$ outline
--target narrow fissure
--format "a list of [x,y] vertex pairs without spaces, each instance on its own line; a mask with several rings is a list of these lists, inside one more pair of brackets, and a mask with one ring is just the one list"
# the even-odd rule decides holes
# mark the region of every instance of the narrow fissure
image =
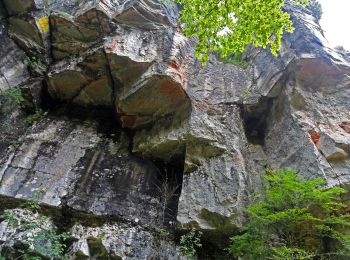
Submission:
[[162,217],[161,221],[166,228],[172,229],[176,229],[176,219],[178,208],[178,203],[182,188],[183,177],[185,157],[185,149],[183,152],[167,161],[156,160],[155,162],[157,166],[160,170],[159,183],[158,189],[161,197],[160,199],[161,205],[160,204],[161,217]]

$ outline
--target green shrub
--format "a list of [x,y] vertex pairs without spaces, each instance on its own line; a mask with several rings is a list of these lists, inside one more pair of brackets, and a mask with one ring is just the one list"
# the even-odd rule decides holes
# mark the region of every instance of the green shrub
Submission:
[[35,212],[40,209],[39,201],[42,194],[42,192],[38,191],[37,191],[33,193],[33,199],[31,199],[27,200],[22,206],[24,206],[22,207],[28,209],[34,212]]
[[197,249],[201,247],[202,246],[201,241],[202,232],[192,228],[189,232],[181,236],[180,241],[180,247],[179,247],[182,254],[190,258],[192,258],[196,255]]
[[19,108],[24,100],[24,99],[22,95],[21,89],[18,87],[11,87],[13,88],[9,88],[2,90],[0,90],[0,94],[4,96],[16,104],[17,108],[18,106]]
[[[34,219],[30,218],[25,214],[15,214],[10,210],[5,210],[3,214],[4,221],[7,221],[12,228],[16,229],[16,232],[22,232],[26,234],[18,241],[25,245],[25,248],[14,248],[16,259],[30,260],[53,259],[65,259],[64,253],[65,247],[64,241],[69,238],[68,233],[62,232],[64,233],[59,232],[56,228],[48,224],[49,222],[47,217],[38,214],[38,210],[40,210],[40,206],[38,203],[41,192],[36,192],[33,199],[26,202],[22,205],[28,212],[32,212],[37,217]],[[13,259],[10,251],[8,256],[6,250],[3,256],[0,254],[0,260],[5,259]],[[12,239],[16,239],[14,236]]]
[[231,237],[230,253],[236,256],[240,256],[246,259],[325,259],[325,257],[350,256],[350,236],[345,232],[350,226],[350,216],[343,211],[345,206],[341,203],[340,196],[347,192],[339,187],[328,188],[325,181],[319,178],[310,180],[303,180],[299,178],[294,170],[267,170],[266,175],[266,191],[262,199],[248,207],[247,212],[249,216],[249,220],[239,235]]
[[39,110],[36,110],[34,114],[29,115],[26,119],[26,121],[28,124],[32,124],[43,119],[45,115],[43,110],[41,109],[37,109]]
[[155,236],[159,238],[166,238],[170,236],[170,235],[169,231],[163,228],[156,228],[155,231]]

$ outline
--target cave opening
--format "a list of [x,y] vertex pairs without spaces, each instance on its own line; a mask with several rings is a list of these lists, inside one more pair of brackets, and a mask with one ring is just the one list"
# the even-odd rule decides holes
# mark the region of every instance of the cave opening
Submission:
[[176,229],[176,219],[178,208],[178,204],[182,189],[183,175],[184,170],[185,154],[185,148],[183,151],[177,155],[173,156],[169,161],[160,160],[158,159],[154,161],[159,170],[159,182],[156,186],[156,188],[159,192],[160,196],[160,201],[161,221],[166,228],[172,229]]
[[271,109],[273,105],[273,98],[261,97],[257,104],[243,104],[240,106],[242,119],[243,119],[243,123],[246,137],[249,143],[257,145],[264,145],[265,134],[267,129],[268,123],[268,119]]

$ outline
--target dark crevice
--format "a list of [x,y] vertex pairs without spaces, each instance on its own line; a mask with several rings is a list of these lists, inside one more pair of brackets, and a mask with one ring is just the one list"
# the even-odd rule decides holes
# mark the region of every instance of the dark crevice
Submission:
[[49,93],[48,88],[47,79],[45,80],[43,80],[42,85],[41,98],[40,102],[41,101],[40,105],[43,110],[49,110],[55,107],[56,103],[53,99]]
[[[117,112],[117,107],[118,93],[123,87],[124,86],[122,82],[118,79],[114,77],[111,68],[110,60],[109,60],[107,55],[105,51],[103,51],[104,57],[105,55],[106,65],[107,77],[110,84],[112,96],[111,94],[111,104],[113,111],[113,121],[118,122],[118,126],[121,130],[122,126],[121,123],[120,116]],[[127,129],[124,129],[130,139],[130,143],[131,147],[128,148],[131,152],[132,148],[133,133]]]
[[116,103],[117,97],[117,89],[121,89],[123,86],[122,82],[117,79],[114,78],[112,73],[111,68],[110,62],[105,51],[103,49],[103,54],[105,58],[106,62],[106,67],[107,77],[111,87],[111,93],[112,91],[111,99],[111,103],[114,108]]
[[3,2],[1,1],[3,0],[0,0],[0,16],[1,18],[1,14],[3,16],[1,19],[0,17],[0,22],[3,20],[7,19],[9,16],[9,15],[6,8],[5,7]]
[[273,103],[274,98],[261,97],[258,103],[253,105],[249,104],[244,104],[240,105],[242,119],[243,119],[245,134],[247,138],[249,143],[260,145],[264,145],[265,134],[267,127],[267,120],[271,110]]
[[155,160],[155,163],[159,169],[160,175],[158,176],[159,180],[159,184],[156,187],[161,195],[160,202],[161,221],[166,228],[174,229],[176,224],[176,219],[178,208],[178,203],[182,188],[183,177],[185,156],[185,149],[181,154],[175,156],[166,162],[162,160]]

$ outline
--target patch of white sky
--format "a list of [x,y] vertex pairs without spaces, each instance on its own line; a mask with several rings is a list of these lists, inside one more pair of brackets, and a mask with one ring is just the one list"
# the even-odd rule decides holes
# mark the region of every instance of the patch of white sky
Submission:
[[339,46],[343,46],[345,49],[350,50],[350,0],[319,0],[322,6],[323,14],[320,22],[321,26],[325,32],[326,38],[332,47]]

